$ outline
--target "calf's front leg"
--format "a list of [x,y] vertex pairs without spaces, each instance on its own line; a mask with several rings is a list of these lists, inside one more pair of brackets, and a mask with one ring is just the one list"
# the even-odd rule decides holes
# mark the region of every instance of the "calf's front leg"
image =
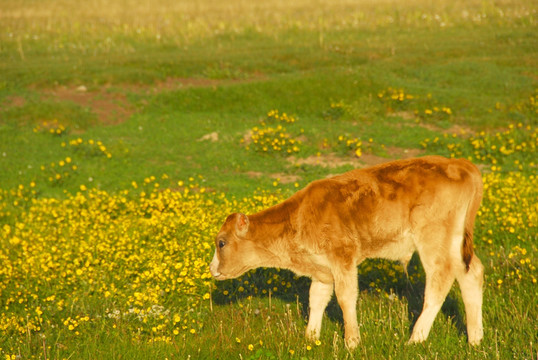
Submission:
[[327,284],[313,279],[310,287],[309,300],[310,313],[308,323],[306,330],[306,336],[308,339],[315,340],[319,339],[324,311],[328,304],[333,294],[333,284],[331,283]]
[[360,341],[359,327],[358,327],[356,307],[358,295],[358,277],[356,267],[351,270],[346,270],[335,276],[335,291],[338,302],[342,310],[343,314],[345,334],[345,342],[347,347],[351,350],[355,349]]

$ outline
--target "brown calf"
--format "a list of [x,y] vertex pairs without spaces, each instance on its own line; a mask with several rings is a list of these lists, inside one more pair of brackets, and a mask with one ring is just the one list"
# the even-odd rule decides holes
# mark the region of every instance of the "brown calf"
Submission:
[[259,267],[274,267],[285,268],[312,278],[310,293],[310,312],[306,335],[313,340],[319,338],[323,313],[334,291],[343,312],[346,344],[350,348],[355,348],[359,340],[356,306],[358,291],[357,265],[367,258],[383,258],[401,261],[405,267],[414,252],[418,250],[426,275],[426,283],[423,310],[415,325],[410,339],[411,343],[424,341],[455,279],[459,282],[467,316],[468,342],[478,344],[483,337],[482,318],[482,297],[483,267],[473,250],[473,225],[482,197],[482,181],[479,169],[468,161],[433,156],[392,162],[368,168],[355,170],[331,178],[315,181],[283,202],[258,213],[248,216],[238,213],[229,215],[216,238],[216,251],[210,266],[211,273],[218,281],[237,277],[251,269]]

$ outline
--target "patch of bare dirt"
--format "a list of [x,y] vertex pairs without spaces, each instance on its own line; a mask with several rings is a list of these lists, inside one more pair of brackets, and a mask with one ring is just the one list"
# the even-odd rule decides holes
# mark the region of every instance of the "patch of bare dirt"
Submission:
[[170,77],[164,80],[158,81],[152,84],[136,84],[138,85],[130,84],[121,86],[121,87],[133,92],[149,94],[153,94],[165,91],[176,90],[188,88],[214,88],[221,86],[254,82],[266,78],[261,74],[256,74],[251,77],[236,79],[222,79],[200,78],[174,78]]
[[[399,117],[405,120],[414,120],[417,122],[413,123],[406,124],[403,126],[408,126],[412,127],[416,126],[421,127],[427,129],[431,131],[438,132],[444,134],[452,134],[456,133],[458,135],[473,135],[474,131],[469,127],[464,126],[459,124],[453,124],[450,128],[446,129],[438,126],[432,123],[430,123],[419,121],[416,115],[413,111],[398,111],[387,114],[391,117]],[[401,127],[403,125],[397,124],[395,124],[397,128]]]
[[2,106],[5,107],[21,107],[25,105],[26,103],[26,99],[20,96],[9,96],[3,101]]
[[[349,165],[355,168],[362,168],[376,165],[388,162],[392,160],[413,158],[422,155],[424,151],[419,149],[408,149],[396,147],[388,147],[386,150],[390,157],[383,157],[368,153],[363,153],[360,158],[352,157],[339,156],[333,153],[327,154],[322,154],[318,156],[310,156],[306,158],[298,158],[294,156],[290,156],[287,160],[294,166],[301,165],[320,166],[324,168],[332,169],[340,167],[345,165]],[[248,171],[245,175],[256,179],[265,176],[275,179],[284,184],[297,182],[302,179],[300,176],[280,173],[267,175],[261,172],[253,171]],[[331,173],[328,177],[336,175]]]
[[[115,86],[120,92],[110,91],[111,85],[105,85],[95,91],[94,89],[88,90],[84,85],[76,86],[61,86],[50,89],[39,89],[32,87],[36,91],[40,92],[45,99],[58,102],[69,101],[88,109],[97,116],[98,120],[101,124],[110,125],[118,124],[127,120],[135,111],[135,107],[127,99],[123,91],[147,94],[154,94],[167,91],[193,87],[214,87],[232,84],[253,82],[265,77],[261,74],[256,74],[252,77],[244,79],[219,79],[197,78],[170,78],[150,84],[122,84]],[[2,105],[5,106],[22,106],[26,103],[24,98],[15,96],[7,98]]]
[[251,171],[249,171],[245,173],[248,177],[253,178],[259,178],[263,176],[265,174],[261,172]]
[[243,136],[242,140],[244,144],[248,146],[251,143],[252,139],[252,130],[248,129]]
[[474,135],[475,133],[476,132],[469,127],[457,124],[451,127],[445,131],[448,134],[456,134],[459,136],[465,136]]
[[421,122],[416,125],[426,129],[427,129],[431,131],[439,132],[443,134],[456,134],[459,136],[472,135],[476,133],[469,127],[457,124],[451,126],[450,128],[446,129],[440,127],[430,123],[425,123]]
[[415,113],[412,111],[396,111],[398,112],[393,112],[388,114],[388,116],[397,117],[399,117],[405,120],[414,120],[416,117]]
[[218,132],[213,132],[203,136],[197,140],[198,142],[205,141],[216,142],[219,140],[219,136]]
[[277,173],[275,174],[268,175],[270,176],[270,178],[274,179],[283,184],[294,183],[299,181],[302,180],[302,177],[295,175]]
[[261,172],[253,171],[249,171],[245,173],[248,177],[256,179],[260,178],[264,176],[268,176],[269,178],[274,179],[278,181],[283,184],[293,183],[302,180],[302,177],[297,175],[286,174],[280,173],[271,174],[267,175]]
[[350,165],[356,167],[362,167],[363,165],[358,158],[348,157],[341,157],[333,153],[329,154],[322,154],[318,156],[310,156],[306,158],[297,158],[291,155],[288,159],[289,162],[295,165],[305,165],[320,166],[326,168],[335,168],[346,165]]
[[223,80],[200,78],[166,78],[168,79],[149,84],[127,84],[120,86],[123,88],[136,93],[155,94],[164,91],[176,90],[184,88],[195,87],[215,87],[222,84],[225,81]]
[[408,149],[396,147],[388,147],[386,150],[389,157],[384,157],[368,153],[363,153],[360,158],[348,156],[350,157],[339,156],[333,153],[329,154],[324,154],[317,156],[310,156],[306,158],[297,158],[293,156],[287,158],[289,162],[295,165],[303,165],[320,166],[326,168],[335,168],[348,165],[358,168],[362,168],[366,166],[372,166],[387,162],[392,160],[413,158],[422,155],[425,151],[418,149]]
[[118,124],[124,122],[134,113],[134,106],[129,102],[124,94],[108,92],[106,86],[96,91],[88,91],[85,86],[73,87],[67,87],[63,86],[57,88],[43,91],[44,97],[53,101],[70,101],[82,107],[87,108],[96,115],[101,124],[110,125]]

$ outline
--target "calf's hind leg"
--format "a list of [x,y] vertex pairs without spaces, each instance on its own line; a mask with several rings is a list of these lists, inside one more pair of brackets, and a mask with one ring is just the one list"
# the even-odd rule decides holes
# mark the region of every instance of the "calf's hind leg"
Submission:
[[343,314],[345,333],[345,342],[347,347],[352,350],[356,348],[360,340],[359,329],[357,319],[357,313],[356,309],[358,296],[358,276],[356,268],[353,265],[352,269],[344,271],[342,273],[335,277],[335,291],[338,302],[342,310]]
[[466,313],[467,323],[468,342],[472,345],[478,345],[483,337],[482,312],[482,300],[483,294],[482,292],[484,268],[479,259],[473,254],[468,272],[463,267],[456,275],[461,291]]

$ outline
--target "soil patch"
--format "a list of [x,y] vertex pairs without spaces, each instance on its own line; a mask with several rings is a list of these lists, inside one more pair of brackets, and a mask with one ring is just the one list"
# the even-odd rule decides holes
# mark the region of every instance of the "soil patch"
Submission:
[[288,159],[289,162],[295,165],[303,165],[320,166],[326,168],[335,168],[347,165],[349,165],[355,168],[363,168],[363,167],[376,165],[398,159],[406,159],[421,156],[425,151],[418,149],[408,149],[396,147],[388,147],[386,150],[389,157],[384,157],[364,152],[360,158],[354,157],[343,157],[333,153],[316,156],[310,156],[306,158],[297,158],[291,155]]
[[225,82],[223,80],[200,78],[167,78],[167,79],[150,84],[126,84],[118,86],[129,91],[146,94],[155,94],[164,91],[178,90],[178,89],[194,87],[214,87],[220,85]]
[[9,96],[3,101],[2,106],[5,107],[21,107],[25,105],[26,104],[26,100],[24,97],[18,96]]
[[457,124],[452,125],[450,128],[446,129],[431,123],[421,121],[417,121],[418,119],[417,115],[411,111],[396,111],[398,112],[389,113],[388,116],[391,117],[399,117],[405,120],[414,120],[416,123],[405,124],[405,126],[418,126],[427,129],[431,131],[438,132],[444,134],[451,134],[455,133],[458,135],[473,135],[474,131],[469,127]]
[[88,109],[97,116],[100,123],[106,125],[112,125],[121,123],[127,120],[134,112],[134,107],[129,102],[124,94],[118,93],[112,93],[107,91],[106,87],[95,91],[87,91],[83,85],[76,88],[63,86],[50,90],[43,91],[45,97],[50,100],[62,102],[63,101],[69,101]]
[[416,125],[431,131],[438,132],[444,134],[456,134],[459,136],[472,135],[476,133],[469,127],[464,126],[457,124],[451,126],[450,128],[446,129],[440,127],[430,123],[425,123],[421,122]]
[[[158,81],[152,84],[118,84],[117,86],[105,85],[95,91],[94,89],[88,90],[84,85],[76,86],[61,86],[50,89],[38,89],[34,87],[33,89],[41,93],[45,99],[55,102],[72,102],[88,110],[96,116],[100,124],[107,125],[113,125],[121,123],[127,120],[131,115],[135,113],[135,106],[128,101],[125,93],[132,92],[142,94],[154,94],[165,91],[169,91],[195,87],[214,87],[232,84],[253,82],[263,78],[263,75],[257,75],[250,78],[242,79],[220,79],[198,78],[168,78],[162,81]],[[27,103],[23,97],[13,96],[8,98],[3,102],[3,106],[23,106]],[[110,91],[111,87],[117,89],[117,92]]]
[[405,120],[415,120],[416,118],[416,114],[412,111],[396,111],[398,112],[393,112],[388,114],[389,117],[399,117]]
[[219,140],[219,136],[218,132],[213,132],[203,136],[197,140],[198,142],[205,141],[216,142]]
[[333,153],[329,154],[324,154],[317,156],[310,156],[306,158],[297,158],[294,156],[287,157],[289,162],[295,165],[303,165],[320,166],[326,168],[335,168],[340,167],[346,165],[350,165],[356,167],[362,167],[364,166],[358,158],[348,157],[341,157]]
[[[302,177],[295,175],[279,173],[274,173],[276,174],[271,174],[267,175],[270,178],[278,181],[283,184],[293,183],[302,180]],[[265,173],[253,171],[249,171],[245,173],[248,177],[257,179],[262,177],[266,175]]]
[[138,93],[151,94],[155,94],[163,91],[167,91],[191,88],[214,88],[221,86],[254,82],[265,78],[262,74],[251,77],[236,79],[233,78],[229,79],[194,78],[174,78],[170,77],[164,80],[158,81],[152,84],[127,84],[119,86],[124,89]]
[[253,178],[259,178],[263,176],[265,174],[261,172],[251,171],[249,171],[245,173],[248,177]]
[[294,183],[299,181],[302,180],[302,177],[295,175],[277,173],[276,174],[272,174],[268,176],[273,179],[274,179],[283,184]]

